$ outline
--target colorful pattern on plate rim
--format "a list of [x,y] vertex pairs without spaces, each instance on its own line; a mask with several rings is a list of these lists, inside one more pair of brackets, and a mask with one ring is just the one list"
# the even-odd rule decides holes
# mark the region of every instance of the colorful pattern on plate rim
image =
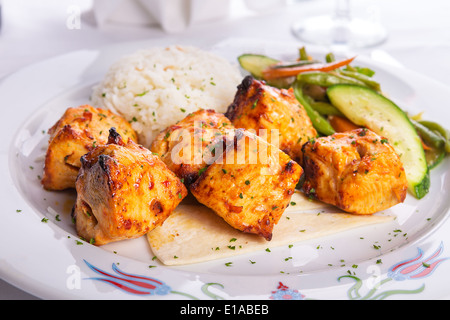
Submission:
[[[385,277],[379,280],[365,293],[361,292],[363,285],[363,281],[355,275],[348,274],[338,277],[337,281],[347,278],[352,280],[356,283],[346,292],[349,300],[382,300],[394,295],[405,294],[417,294],[425,291],[425,284],[423,284],[416,289],[412,290],[393,289],[381,291],[388,282],[395,281],[415,280],[422,279],[431,275],[441,263],[449,259],[450,257],[439,258],[443,252],[443,243],[441,243],[437,249],[428,257],[424,257],[424,253],[421,248],[417,248],[418,252],[416,256],[399,262],[390,267]],[[107,272],[96,267],[84,259],[87,266],[102,277],[93,277],[88,279],[107,283],[127,293],[141,296],[146,295],[165,295],[172,294],[181,295],[191,299],[199,299],[199,298],[187,293],[172,290],[170,286],[160,280],[146,276],[127,273],[118,268],[117,264],[113,263],[112,268],[115,274]],[[280,281],[275,291],[272,291],[269,298],[275,300],[305,300],[312,299],[305,296],[299,290],[291,289]],[[219,283],[207,283],[202,286],[201,290],[203,294],[212,299],[218,300],[224,298],[209,291],[210,286],[225,287]]]
[[[172,288],[163,282],[157,279],[141,275],[130,274],[123,271],[114,263],[112,265],[112,270],[117,274],[113,274],[96,267],[84,259],[84,261],[88,267],[96,273],[103,277],[97,277],[89,278],[87,279],[105,282],[127,293],[141,296],[148,295],[160,295],[175,294],[184,296],[193,299],[199,299],[187,293],[172,290]],[[209,287],[214,285],[224,287],[218,283],[207,283],[202,286],[202,292],[207,296],[213,299],[224,299],[208,291]]]

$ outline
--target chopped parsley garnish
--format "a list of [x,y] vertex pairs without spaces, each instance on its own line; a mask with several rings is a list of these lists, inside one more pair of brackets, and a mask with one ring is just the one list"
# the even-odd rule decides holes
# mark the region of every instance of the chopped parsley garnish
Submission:
[[149,90],[147,90],[139,94],[136,94],[136,96],[140,96],[138,97],[143,96],[149,92]]

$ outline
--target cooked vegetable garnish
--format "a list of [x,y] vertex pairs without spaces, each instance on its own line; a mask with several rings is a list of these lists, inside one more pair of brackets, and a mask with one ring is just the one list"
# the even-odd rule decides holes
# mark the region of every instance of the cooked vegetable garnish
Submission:
[[274,68],[270,66],[264,70],[262,72],[263,79],[269,80],[279,78],[289,77],[293,76],[297,76],[299,73],[313,71],[321,71],[326,72],[334,70],[340,68],[349,64],[356,58],[354,57],[339,61],[335,61],[328,63],[316,63],[303,65],[295,67],[278,68]]
[[345,76],[349,78],[353,78],[364,83],[364,85],[373,89],[377,91],[380,91],[380,84],[372,79],[368,76],[360,72],[356,71],[352,71],[340,70],[339,73],[343,76]]
[[320,133],[324,135],[330,135],[336,132],[335,131],[326,119],[317,111],[309,104],[303,93],[303,85],[299,82],[294,82],[294,92],[297,99],[305,109],[315,129]]
[[308,96],[304,95],[305,99],[307,99],[312,108],[318,112],[323,116],[334,116],[332,115],[342,116],[342,113],[335,107],[329,103],[327,102],[319,101],[315,101],[311,99]]
[[287,78],[274,79],[269,81],[263,78],[262,71],[266,69],[271,66],[277,65],[280,61],[264,55],[256,54],[244,54],[238,57],[238,61],[242,68],[247,71],[255,78],[261,80],[266,80],[269,85],[280,88],[286,88],[290,87],[295,79]]
[[333,115],[328,118],[329,122],[336,132],[344,132],[354,130],[361,127],[356,125],[346,118],[347,117]]
[[422,139],[427,146],[438,149],[443,149],[445,142],[444,138],[439,134],[430,129],[419,122],[411,119],[411,122]]
[[319,63],[319,61],[309,60],[299,60],[301,61],[289,62],[280,62],[276,64],[268,66],[275,69],[290,68],[303,66],[310,65],[317,63]]
[[427,149],[424,148],[426,160],[428,165],[429,169],[432,169],[438,165],[445,157],[446,153],[444,149],[426,148]]
[[409,189],[414,196],[419,199],[423,197],[428,193],[430,183],[429,170],[422,145],[421,139],[407,115],[395,104],[392,101],[371,89],[366,87],[344,84],[340,84],[329,87],[327,91],[328,96],[332,104],[338,108],[350,121],[357,125],[368,128],[381,136],[385,137],[394,148],[399,155],[404,167],[409,185]]
[[450,152],[450,131],[442,127],[442,126],[435,122],[423,120],[411,120],[415,127],[422,140],[423,145],[427,162],[430,169],[436,167],[445,157],[448,152]]
[[352,84],[365,85],[365,82],[359,80],[355,78],[349,77],[336,72],[311,71],[313,72],[307,72],[298,74],[297,80],[305,83],[318,85],[321,86],[330,86],[336,84],[345,83]]
[[280,62],[279,60],[268,57],[264,55],[256,54],[243,54],[238,57],[238,61],[243,69],[244,69],[251,73],[251,75],[258,79],[262,79],[262,71],[269,67],[274,65]]
[[441,136],[441,137],[444,141],[444,148],[447,153],[450,152],[450,131],[446,129],[439,124],[435,122],[424,120],[419,120],[418,122],[422,125],[431,130],[436,134]]

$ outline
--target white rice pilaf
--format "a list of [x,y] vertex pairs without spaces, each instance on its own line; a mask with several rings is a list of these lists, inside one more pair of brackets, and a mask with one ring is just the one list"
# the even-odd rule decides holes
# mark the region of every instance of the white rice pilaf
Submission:
[[138,135],[140,144],[149,147],[156,135],[162,130],[187,116],[191,112],[201,109],[213,109],[219,112],[225,112],[228,106],[233,100],[237,86],[242,80],[238,68],[223,58],[195,47],[183,46],[171,46],[169,47],[158,47],[142,50],[121,59],[112,65],[103,80],[93,88],[92,101],[92,106],[109,109],[131,122]]

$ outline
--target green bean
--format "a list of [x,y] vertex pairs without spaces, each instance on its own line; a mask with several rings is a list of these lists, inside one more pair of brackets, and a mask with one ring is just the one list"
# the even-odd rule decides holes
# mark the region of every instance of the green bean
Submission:
[[339,111],[336,107],[331,104],[327,102],[321,101],[317,101],[312,97],[303,91],[303,96],[306,101],[306,102],[310,104],[312,108],[321,114],[322,116],[335,115],[343,116],[342,112]]
[[416,129],[421,138],[423,139],[425,143],[429,144],[432,148],[438,149],[443,148],[445,144],[445,142],[441,135],[436,134],[435,132],[424,125],[414,120],[411,120],[411,121],[413,125]]
[[312,64],[317,63],[319,63],[319,61],[315,60],[302,60],[298,61],[290,62],[285,62],[271,66],[271,68],[275,69],[284,68],[290,68],[295,67]]
[[305,47],[301,47],[299,50],[299,60],[309,60],[309,57],[306,51],[306,48]]
[[326,91],[326,87],[322,87],[322,86],[304,83],[303,84],[303,93],[306,97],[310,97],[311,99],[309,100],[314,101],[328,101],[327,93]]
[[281,89],[289,89],[292,85],[295,80],[295,77],[287,77],[285,78],[280,78],[268,80],[266,80],[266,83],[271,86]]
[[350,65],[347,65],[344,70],[350,71],[353,72],[358,72],[358,69],[357,68]]
[[309,84],[313,84],[321,86],[326,87],[337,84],[354,84],[363,86],[367,86],[365,83],[357,79],[344,76],[336,73],[330,72],[322,72],[318,71],[316,72],[307,72],[301,73],[297,76],[297,80]]
[[376,91],[380,92],[381,88],[379,83],[373,80],[368,76],[359,72],[355,71],[346,71],[342,70],[338,72],[345,76],[356,79],[363,82],[364,83],[370,88],[371,88]]
[[320,133],[327,136],[335,133],[335,131],[326,119],[318,112],[312,108],[308,101],[305,97],[303,93],[303,83],[296,81],[293,86],[295,95],[297,99],[300,103],[305,109],[309,118],[310,118],[313,125],[316,130]]
[[329,53],[325,56],[325,58],[326,62],[328,63],[333,62],[335,61],[335,57],[333,53],[331,52]]
[[423,140],[430,148],[425,149],[425,155],[429,170],[435,167],[445,158],[446,154],[450,152],[450,132],[437,123],[435,122],[422,120],[418,121],[411,119],[412,123],[416,129],[419,135]]
[[425,127],[439,134],[444,141],[445,145],[445,149],[447,153],[450,153],[450,131],[446,129],[439,124],[435,122],[423,120],[420,120],[419,123]]
[[434,148],[430,150],[425,150],[425,156],[428,166],[430,170],[438,165],[444,158],[446,154],[446,152],[444,148],[438,149],[434,149]]
[[[361,74],[363,74],[369,77],[372,77],[375,73],[375,71],[369,68],[365,67],[359,67],[357,66],[353,67],[347,66],[347,71],[352,71],[357,72]],[[351,68],[348,68],[349,67]]]
[[331,104],[326,102],[318,101],[319,102],[314,102],[310,103],[313,109],[314,109],[322,115],[325,116],[332,115],[343,116],[342,112],[339,111],[336,107]]

